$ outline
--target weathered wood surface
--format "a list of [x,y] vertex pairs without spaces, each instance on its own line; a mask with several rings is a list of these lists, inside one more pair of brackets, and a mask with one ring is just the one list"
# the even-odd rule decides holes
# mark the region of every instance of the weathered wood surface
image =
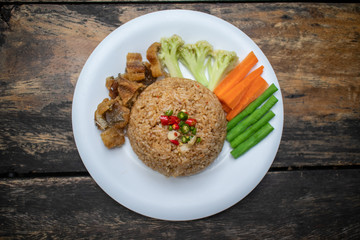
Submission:
[[205,219],[183,222],[170,222],[151,219],[132,212],[119,204],[103,193],[90,177],[18,179],[0,179],[0,237],[12,239],[51,239],[55,238],[64,239],[124,239],[275,239],[358,239],[360,235],[360,223],[359,218],[360,212],[359,197],[360,193],[359,170],[316,171],[270,172],[255,190],[242,201],[223,212]]
[[285,116],[284,132],[279,151],[273,165],[280,168],[322,166],[359,166],[360,150],[360,132],[359,128],[360,110],[360,49],[359,45],[360,27],[360,4],[289,3],[249,4],[231,3],[209,4],[103,4],[55,5],[38,4],[6,5],[1,6],[0,34],[0,70],[1,92],[0,99],[2,126],[0,130],[0,147],[1,151],[0,174],[41,172],[74,172],[85,171],[74,144],[71,125],[71,107],[74,88],[78,77],[84,63],[98,43],[112,31],[122,24],[140,15],[159,10],[178,8],[197,10],[215,15],[233,24],[251,37],[260,47],[271,62],[279,80],[284,98]]
[[[360,4],[294,3],[217,3],[169,3],[156,4],[133,0],[109,4],[0,4],[0,115],[2,122],[0,130],[0,196],[0,239],[116,239],[120,238],[133,239],[310,239],[360,239],[360,183],[359,179],[360,151],[360,36]],[[261,48],[270,61],[278,77],[284,98],[285,118],[283,138],[272,168],[258,187],[243,200],[226,211],[204,219],[187,222],[170,222],[151,219],[130,211],[107,196],[88,175],[77,152],[72,133],[71,122],[71,107],[74,88],[81,69],[91,52],[109,33],[129,20],[150,12],[174,8],[196,10],[212,14],[230,22],[250,36]]]

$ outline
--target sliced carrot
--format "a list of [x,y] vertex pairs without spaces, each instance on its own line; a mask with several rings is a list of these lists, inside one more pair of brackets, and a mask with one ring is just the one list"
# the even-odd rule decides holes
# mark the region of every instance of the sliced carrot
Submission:
[[221,102],[222,107],[225,112],[228,113],[232,110],[232,109],[225,104],[226,103]]
[[261,75],[263,71],[264,67],[265,66],[260,66],[260,67],[256,69],[250,73],[240,82],[235,85],[228,91],[223,95],[218,96],[221,101],[225,103],[228,107],[232,109],[240,102],[242,98],[246,93],[248,89],[257,77]]
[[229,121],[242,111],[244,109],[253,101],[257,98],[267,89],[268,85],[268,83],[260,76],[259,75],[251,85],[244,96],[243,96],[241,100],[235,107],[235,108],[230,111],[227,115],[227,120]]
[[253,66],[259,61],[252,50],[229,74],[226,75],[226,76],[214,90],[214,92],[217,96],[222,95],[225,93],[234,86],[237,82],[242,80],[250,71]]

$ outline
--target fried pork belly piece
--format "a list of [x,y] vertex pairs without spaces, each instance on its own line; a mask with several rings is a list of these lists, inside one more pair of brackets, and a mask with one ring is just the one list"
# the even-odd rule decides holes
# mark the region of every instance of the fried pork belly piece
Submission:
[[96,111],[95,112],[95,122],[99,129],[104,130],[108,128],[113,126],[120,129],[126,127],[130,117],[130,110],[126,107],[122,105],[122,100],[121,102],[120,97],[117,97],[117,98],[109,100],[110,99],[104,99],[98,106]]
[[157,80],[157,77],[153,77],[152,75],[151,68],[151,64],[148,62],[144,62],[144,64],[146,68],[145,75],[145,79],[142,81],[140,82],[147,86],[151,85],[153,83]]
[[141,83],[134,82],[124,78],[120,77],[118,77],[117,82],[117,90],[118,94],[121,99],[123,104],[127,107],[131,108],[133,104],[136,100],[138,96],[142,91],[145,87],[145,85]]
[[117,128],[114,126],[112,126],[101,133],[101,138],[105,146],[110,149],[116,147],[123,145],[125,142],[125,138],[124,129],[122,128]]
[[109,96],[113,99],[119,96],[124,106],[131,108],[131,107],[137,98],[140,93],[144,90],[146,86],[144,84],[137,82],[131,81],[119,75],[117,78],[112,77],[108,77],[106,80],[106,86],[109,91]]
[[108,88],[109,94],[109,95],[111,98],[112,99],[116,98],[119,94],[118,93],[118,84],[116,79],[112,76],[111,77],[107,77],[106,80],[106,85],[105,83],[107,90]]
[[127,56],[127,60],[126,65],[125,74],[123,74],[123,77],[129,80],[134,81],[141,81],[145,79],[145,72],[146,70],[144,65],[142,61],[142,57],[140,53],[128,53]]
[[161,76],[164,74],[163,71],[160,61],[158,57],[158,52],[160,49],[161,45],[162,44],[158,42],[154,42],[147,50],[146,57],[150,64],[150,68],[152,76],[156,78]]

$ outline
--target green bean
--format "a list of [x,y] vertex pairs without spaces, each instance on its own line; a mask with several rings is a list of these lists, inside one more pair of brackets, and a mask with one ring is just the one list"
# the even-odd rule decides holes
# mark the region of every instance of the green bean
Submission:
[[271,84],[258,98],[251,103],[241,112],[235,117],[230,121],[228,122],[227,127],[227,131],[229,131],[234,127],[242,120],[247,116],[251,114],[257,108],[275,92],[279,89],[273,84]]
[[256,122],[267,112],[275,105],[278,100],[273,94],[266,102],[264,105],[257,109],[248,116],[248,117],[238,124],[228,132],[226,138],[230,143],[236,137],[244,131],[250,126]]
[[271,110],[266,114],[259,120],[253,125],[251,126],[245,131],[239,135],[234,139],[230,142],[231,147],[234,148],[235,148],[240,144],[246,140],[250,137],[257,131],[272,119],[275,115]]
[[238,158],[239,157],[250,149],[258,143],[263,139],[271,132],[275,129],[268,123],[265,124],[265,125],[256,132],[249,138],[245,141],[239,145],[233,150],[232,149],[231,154],[234,158]]

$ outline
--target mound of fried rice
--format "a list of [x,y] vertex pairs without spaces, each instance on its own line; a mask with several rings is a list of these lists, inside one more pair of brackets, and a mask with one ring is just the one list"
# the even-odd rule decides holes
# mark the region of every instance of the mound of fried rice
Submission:
[[[192,175],[203,170],[215,160],[221,151],[225,140],[226,132],[226,116],[217,97],[209,90],[196,81],[180,78],[165,78],[154,83],[145,89],[139,97],[132,108],[127,132],[132,148],[139,158],[150,168],[166,176],[171,176],[175,177]],[[176,145],[169,141],[168,137],[168,126],[163,126],[160,121],[160,116],[164,114],[167,110],[173,110],[174,114],[184,110],[188,113],[190,117],[197,120],[196,128],[197,130],[196,137],[201,137],[201,142],[195,144],[186,151],[182,151],[181,145]]]

